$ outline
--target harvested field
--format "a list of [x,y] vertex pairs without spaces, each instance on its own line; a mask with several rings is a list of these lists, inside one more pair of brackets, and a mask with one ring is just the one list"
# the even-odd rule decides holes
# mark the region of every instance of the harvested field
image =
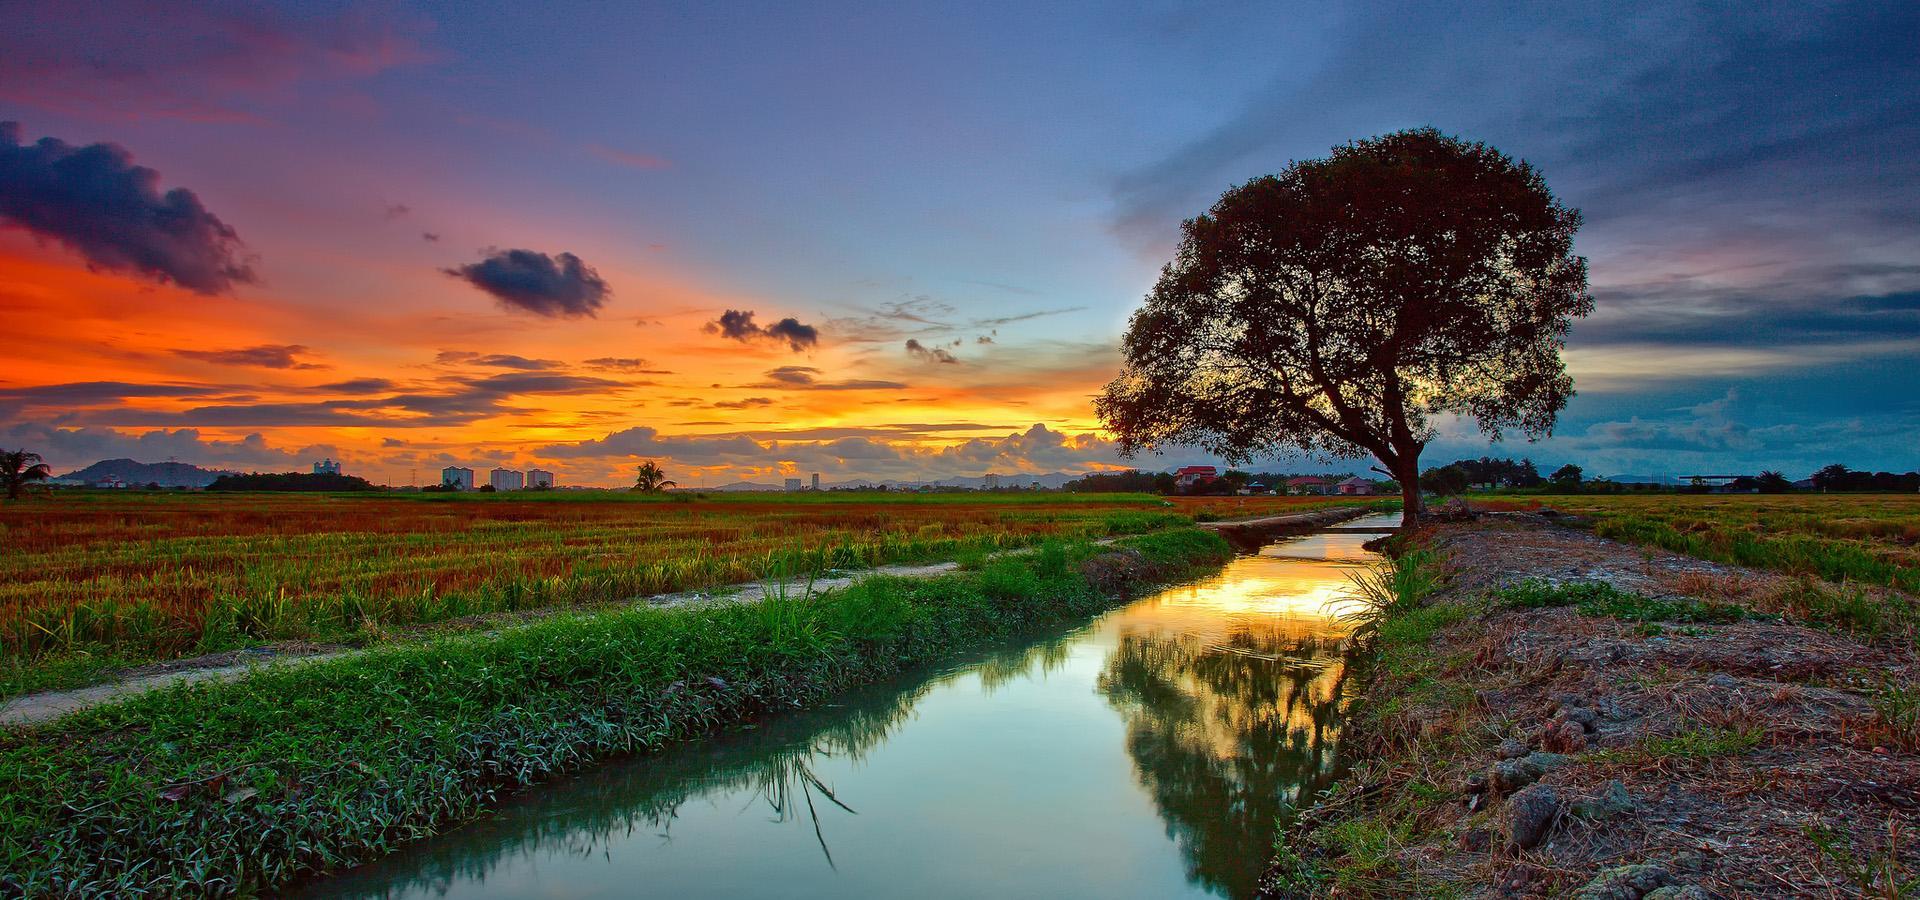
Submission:
[[1781,573],[1811,576],[1834,582],[1892,586],[1920,594],[1920,494],[1797,494],[1785,495],[1559,495],[1519,504],[1508,498],[1495,504],[1512,508],[1544,505],[1591,519],[1598,535],[1713,560]]
[[1621,544],[1529,516],[1504,516],[1434,529],[1417,538],[1449,569],[1448,586],[1416,606],[1393,613],[1379,625],[1378,657],[1348,741],[1357,770],[1284,840],[1269,890],[1273,895],[1640,897],[1667,886],[1665,897],[1906,896],[1920,886],[1920,662],[1905,635],[1867,635],[1808,612],[1805,581]]

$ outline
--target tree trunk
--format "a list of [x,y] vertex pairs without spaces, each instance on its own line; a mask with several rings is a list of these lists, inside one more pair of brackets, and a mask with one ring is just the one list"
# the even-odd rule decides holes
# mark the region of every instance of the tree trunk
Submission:
[[1417,456],[1403,455],[1400,470],[1395,474],[1401,488],[1403,503],[1402,529],[1410,529],[1416,526],[1423,513]]

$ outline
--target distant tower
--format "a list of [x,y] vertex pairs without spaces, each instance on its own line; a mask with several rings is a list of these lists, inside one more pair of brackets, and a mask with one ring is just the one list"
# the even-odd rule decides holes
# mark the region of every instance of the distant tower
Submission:
[[801,479],[797,478],[784,478],[784,489],[788,492],[798,492],[802,490],[803,483]]
[[821,490],[821,477],[819,473],[813,473],[811,477],[811,488],[813,491],[817,491]]
[[330,457],[314,463],[312,469],[314,475],[341,475],[341,464],[333,460]]

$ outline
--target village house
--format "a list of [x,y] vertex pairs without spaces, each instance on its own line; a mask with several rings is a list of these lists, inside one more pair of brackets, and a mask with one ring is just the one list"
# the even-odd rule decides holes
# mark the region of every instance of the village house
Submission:
[[1329,479],[1315,476],[1302,476],[1288,479],[1286,483],[1287,493],[1294,495],[1327,495],[1333,493],[1335,483]]
[[1339,495],[1362,496],[1372,495],[1375,491],[1375,486],[1371,481],[1355,476],[1340,482],[1336,485],[1336,490]]

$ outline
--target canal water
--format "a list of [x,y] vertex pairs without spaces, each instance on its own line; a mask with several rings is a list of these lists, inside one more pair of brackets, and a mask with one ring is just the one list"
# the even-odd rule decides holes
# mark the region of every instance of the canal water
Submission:
[[[779,716],[658,754],[617,761],[527,792],[488,817],[304,889],[312,897],[594,898],[659,897],[1103,897],[1249,896],[1270,854],[1277,818],[1332,779],[1343,710],[1344,595],[1354,568],[1370,560],[1362,534],[1320,534],[1283,541],[1237,559],[1211,578],[1161,591],[1070,630],[1044,634],[849,694],[834,706]],[[1348,523],[1392,527],[1398,516],[1379,516]]]

